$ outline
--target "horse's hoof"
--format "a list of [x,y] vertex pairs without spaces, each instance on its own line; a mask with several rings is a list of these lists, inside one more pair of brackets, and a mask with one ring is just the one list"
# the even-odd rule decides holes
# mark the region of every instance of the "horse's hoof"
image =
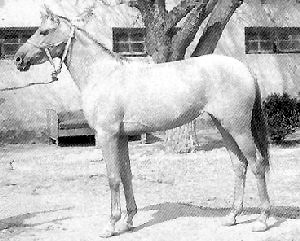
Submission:
[[101,235],[98,235],[102,238],[107,238],[111,237],[115,235],[115,232],[105,231],[99,234]]
[[227,216],[226,216],[222,222],[222,225],[225,226],[231,226],[236,225],[236,221],[235,217],[231,216],[233,215],[229,215]]
[[263,232],[267,230],[268,228],[267,224],[265,222],[259,221],[255,221],[254,225],[253,223],[252,231],[255,232]]
[[118,233],[122,233],[130,231],[133,229],[133,225],[132,223],[122,222],[120,224],[119,222],[117,229]]
[[115,228],[110,227],[105,229],[98,235],[102,238],[108,238],[113,236],[117,234],[116,233],[114,229]]

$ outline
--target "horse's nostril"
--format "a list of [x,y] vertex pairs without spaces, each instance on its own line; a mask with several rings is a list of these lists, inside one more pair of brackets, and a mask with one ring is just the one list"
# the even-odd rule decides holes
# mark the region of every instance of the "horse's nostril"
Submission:
[[21,58],[20,57],[16,57],[15,61],[17,62],[21,62]]

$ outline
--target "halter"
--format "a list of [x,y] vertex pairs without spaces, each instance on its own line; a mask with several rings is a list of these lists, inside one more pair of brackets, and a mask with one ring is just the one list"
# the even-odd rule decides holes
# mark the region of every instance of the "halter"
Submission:
[[39,45],[38,45],[33,42],[29,40],[26,42],[37,48],[44,50],[48,58],[48,60],[52,66],[53,67],[53,71],[51,74],[52,81],[51,82],[57,81],[58,79],[58,75],[61,71],[62,67],[62,64],[66,58],[71,45],[72,40],[75,36],[75,27],[76,26],[72,25],[70,34],[66,42],[66,44],[62,56],[58,65],[58,67],[56,67],[50,52],[49,48],[58,46],[59,45],[63,43],[65,43],[65,41],[66,40],[51,44]]

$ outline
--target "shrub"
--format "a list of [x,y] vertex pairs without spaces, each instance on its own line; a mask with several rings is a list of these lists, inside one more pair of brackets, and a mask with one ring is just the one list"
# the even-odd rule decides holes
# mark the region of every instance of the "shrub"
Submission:
[[274,93],[268,96],[263,102],[263,108],[265,113],[268,130],[271,141],[279,142],[283,141],[288,134],[295,132],[297,127],[299,127],[300,115],[300,111],[298,108],[299,104],[296,98],[291,98],[287,93],[281,94]]

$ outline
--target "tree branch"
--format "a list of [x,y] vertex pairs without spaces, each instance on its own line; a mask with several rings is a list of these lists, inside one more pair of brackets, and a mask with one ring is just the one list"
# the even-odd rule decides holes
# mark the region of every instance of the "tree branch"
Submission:
[[155,0],[155,4],[154,4],[157,9],[159,12],[160,13],[161,13],[165,14],[166,12],[166,7],[165,0]]
[[239,0],[223,0],[218,2],[216,6],[213,10],[212,13],[195,49],[191,56],[191,57],[195,57],[207,54],[213,53],[221,36],[224,29],[226,25],[237,8],[241,5],[243,1]]
[[203,5],[203,3],[198,3],[198,5],[194,8],[192,10],[188,15],[181,30],[177,33],[177,35],[173,37],[172,43],[172,47],[173,51],[171,56],[170,57],[170,61],[180,60],[184,58],[186,51],[186,49],[194,39],[196,34],[199,29],[200,26],[210,13],[212,12],[218,1],[219,0],[211,0],[206,2],[207,5]]
[[176,26],[177,23],[184,17],[194,8],[200,3],[198,2],[208,1],[206,0],[183,0],[169,12],[166,17],[166,30],[168,30],[175,26]]
[[152,9],[153,11],[154,1],[152,0],[130,0],[128,3],[129,6],[132,7],[136,8],[140,11],[142,15],[148,12],[149,13]]

